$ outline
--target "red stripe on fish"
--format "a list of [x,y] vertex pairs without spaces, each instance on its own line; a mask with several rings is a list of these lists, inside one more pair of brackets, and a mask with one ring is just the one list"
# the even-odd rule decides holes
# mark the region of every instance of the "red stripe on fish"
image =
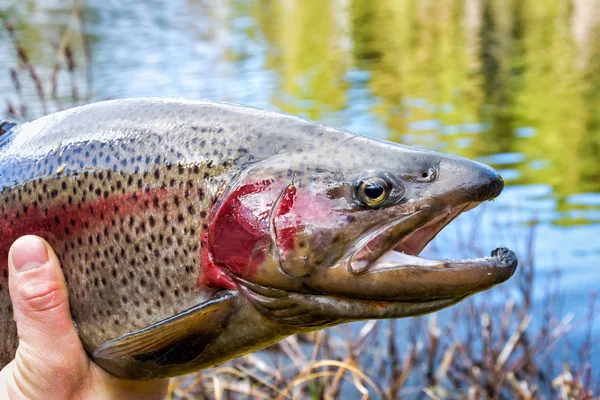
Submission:
[[69,205],[64,203],[46,208],[27,206],[19,210],[9,210],[5,211],[0,222],[0,268],[6,267],[6,262],[9,249],[13,242],[21,236],[31,234],[38,235],[49,240],[55,239],[61,241],[68,237],[78,238],[103,224],[109,226],[113,225],[114,219],[119,216],[138,216],[146,210],[159,207],[170,195],[167,189],[158,188],[138,191],[132,194],[116,195],[93,199],[83,203]]

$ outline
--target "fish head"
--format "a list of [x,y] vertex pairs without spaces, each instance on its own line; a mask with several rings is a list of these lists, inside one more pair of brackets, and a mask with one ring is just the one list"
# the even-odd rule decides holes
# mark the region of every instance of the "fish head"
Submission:
[[301,300],[312,299],[311,305],[306,307],[308,316],[320,324],[371,318],[403,317],[422,314],[445,307],[506,280],[514,273],[517,263],[514,253],[506,249],[496,249],[491,257],[469,260],[432,260],[419,257],[421,250],[451,221],[461,213],[498,196],[505,187],[502,178],[488,166],[456,156],[356,136],[334,146],[311,146],[309,151],[285,152],[252,167],[241,176],[214,213],[208,240],[209,258],[258,303],[269,302],[270,295],[276,291]]

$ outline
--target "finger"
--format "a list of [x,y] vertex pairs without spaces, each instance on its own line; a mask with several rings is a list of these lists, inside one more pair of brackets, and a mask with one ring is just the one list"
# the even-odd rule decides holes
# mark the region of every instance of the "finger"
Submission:
[[66,284],[57,256],[49,245],[39,237],[33,236],[26,236],[17,240],[13,245],[9,253],[9,287],[19,339],[19,348],[25,347],[30,351],[44,357],[52,357],[53,353],[62,355],[57,359],[65,360],[65,355],[71,353],[81,353],[81,345],[70,316]]

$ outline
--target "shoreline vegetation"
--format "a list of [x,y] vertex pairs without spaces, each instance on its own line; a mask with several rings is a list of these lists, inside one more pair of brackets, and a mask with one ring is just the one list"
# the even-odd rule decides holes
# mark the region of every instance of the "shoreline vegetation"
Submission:
[[[399,321],[375,321],[346,325],[306,335],[293,336],[260,352],[245,356],[216,368],[172,379],[169,388],[169,399],[213,398],[218,399],[250,398],[257,399],[413,398],[418,399],[536,399],[540,398],[591,399],[600,397],[600,371],[592,369],[592,352],[598,349],[598,338],[592,337],[598,304],[595,292],[590,293],[585,318],[576,318],[572,312],[555,312],[563,309],[564,295],[560,290],[560,272],[550,274],[547,284],[548,291],[540,297],[533,297],[536,274],[534,251],[536,224],[520,228],[522,249],[519,253],[520,264],[515,275],[509,282],[450,308],[447,312]],[[3,25],[14,45],[16,65],[8,68],[14,91],[6,101],[5,117],[23,121],[54,111],[85,103],[92,98],[92,67],[81,3],[77,3],[57,47],[54,68],[41,73],[19,41],[15,28],[6,20]],[[37,93],[37,104],[33,104],[25,90]]]

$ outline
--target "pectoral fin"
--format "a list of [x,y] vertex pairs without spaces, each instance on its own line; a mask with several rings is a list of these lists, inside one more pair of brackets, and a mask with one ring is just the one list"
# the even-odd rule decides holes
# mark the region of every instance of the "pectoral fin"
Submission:
[[155,360],[158,365],[176,364],[189,362],[196,358],[213,339],[217,336],[234,309],[234,301],[237,295],[233,292],[227,291],[222,291],[206,302],[135,332],[129,333],[113,340],[107,342],[98,347],[93,354],[94,358],[111,359],[126,357],[132,357],[139,361]]

